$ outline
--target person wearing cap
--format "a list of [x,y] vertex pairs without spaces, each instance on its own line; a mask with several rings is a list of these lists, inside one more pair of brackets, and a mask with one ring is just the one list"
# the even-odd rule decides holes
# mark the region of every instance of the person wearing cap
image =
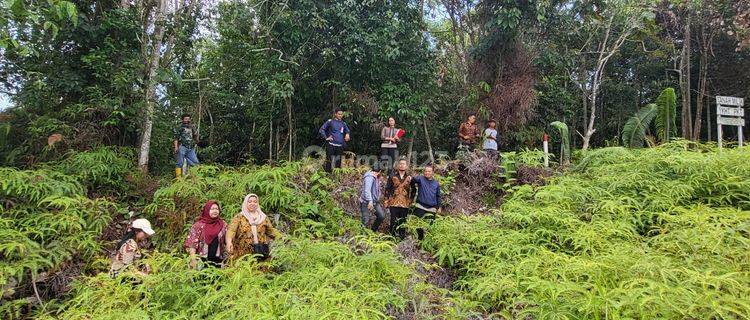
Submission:
[[[151,226],[150,222],[146,219],[135,219],[132,223],[130,228],[117,245],[117,251],[112,260],[112,261],[109,273],[112,278],[116,277],[123,271],[132,265],[143,256],[142,255],[140,249],[139,243],[155,233]],[[137,273],[142,274],[148,273],[148,267],[145,272],[138,271]]]
[[184,245],[190,256],[190,267],[195,269],[198,265],[198,256],[207,266],[220,266],[226,257],[225,242],[225,236],[227,229],[227,225],[220,215],[221,211],[219,204],[213,200],[209,200],[204,206],[201,215],[192,226]]
[[361,194],[359,198],[360,206],[361,220],[364,227],[369,226],[370,216],[370,211],[375,211],[376,218],[371,227],[372,231],[377,231],[384,218],[384,212],[380,203],[381,198],[380,191],[380,174],[384,170],[383,166],[376,162],[372,170],[366,172],[363,178],[363,184]]
[[494,119],[490,119],[487,124],[489,126],[484,131],[483,149],[488,156],[493,159],[497,158],[498,151],[497,136],[496,123]]

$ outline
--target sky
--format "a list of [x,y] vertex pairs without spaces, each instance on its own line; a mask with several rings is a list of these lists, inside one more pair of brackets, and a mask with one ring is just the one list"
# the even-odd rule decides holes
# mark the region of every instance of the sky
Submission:
[[4,111],[6,109],[11,106],[10,97],[4,93],[0,93],[0,111]]

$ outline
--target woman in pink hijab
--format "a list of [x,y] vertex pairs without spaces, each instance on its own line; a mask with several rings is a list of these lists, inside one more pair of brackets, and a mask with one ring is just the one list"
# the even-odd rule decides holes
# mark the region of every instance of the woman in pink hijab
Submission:
[[233,217],[227,230],[226,243],[226,247],[232,261],[245,255],[252,254],[259,255],[262,261],[270,256],[269,244],[271,239],[276,239],[279,233],[273,226],[264,212],[260,208],[258,195],[250,194],[245,197],[241,212]]
[[220,215],[221,211],[219,204],[215,200],[210,200],[204,205],[201,216],[198,219],[192,226],[184,245],[191,257],[190,265],[193,269],[197,267],[197,258],[200,257],[203,262],[213,266],[220,265],[226,259],[227,255],[225,248],[225,236],[227,229],[227,225]]

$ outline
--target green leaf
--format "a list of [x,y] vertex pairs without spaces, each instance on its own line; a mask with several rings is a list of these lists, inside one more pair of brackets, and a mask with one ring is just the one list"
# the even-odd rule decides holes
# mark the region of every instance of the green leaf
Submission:
[[657,106],[654,104],[648,104],[642,108],[633,116],[625,124],[622,131],[622,136],[623,144],[628,147],[635,148],[643,147],[647,130],[657,113]]

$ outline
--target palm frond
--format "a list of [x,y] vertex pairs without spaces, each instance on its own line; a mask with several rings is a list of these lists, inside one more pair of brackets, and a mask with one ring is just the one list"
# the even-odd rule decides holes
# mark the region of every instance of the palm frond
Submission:
[[622,135],[623,144],[627,147],[634,148],[638,148],[643,147],[647,129],[650,125],[657,113],[657,104],[648,104],[642,108],[626,122],[623,128]]

